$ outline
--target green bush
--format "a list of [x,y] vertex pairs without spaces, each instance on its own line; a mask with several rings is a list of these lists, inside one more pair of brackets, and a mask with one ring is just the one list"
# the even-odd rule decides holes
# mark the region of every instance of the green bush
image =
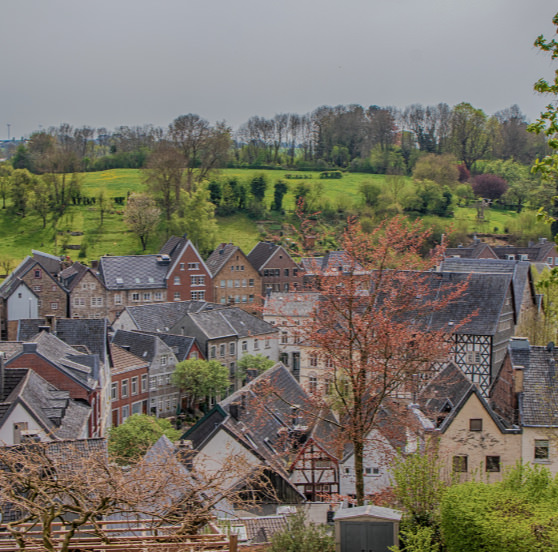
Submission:
[[324,526],[306,522],[306,517],[304,511],[300,511],[288,519],[288,523],[287,528],[280,532],[274,534],[271,540],[271,545],[270,552],[334,552],[335,548],[334,538],[329,534],[328,529]]

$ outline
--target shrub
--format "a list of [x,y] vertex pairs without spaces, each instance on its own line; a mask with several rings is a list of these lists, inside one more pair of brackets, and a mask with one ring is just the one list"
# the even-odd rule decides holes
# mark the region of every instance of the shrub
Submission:
[[334,538],[327,531],[326,527],[310,523],[306,524],[306,517],[303,511],[300,511],[288,519],[288,524],[286,529],[273,535],[271,542],[270,552],[334,552],[335,548]]

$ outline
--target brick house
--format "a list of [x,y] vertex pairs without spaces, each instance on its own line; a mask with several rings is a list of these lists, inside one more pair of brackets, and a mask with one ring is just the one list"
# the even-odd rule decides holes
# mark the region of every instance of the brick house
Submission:
[[284,292],[295,291],[302,287],[303,282],[302,271],[301,267],[293,260],[289,254],[282,246],[269,242],[259,242],[250,252],[247,257],[252,265],[258,272],[261,278],[261,295],[264,296],[269,292]]
[[212,276],[213,284],[213,301],[222,305],[235,305],[253,313],[255,305],[260,303],[261,291],[261,278],[259,274],[239,247],[229,243],[221,243],[209,257],[206,262]]
[[148,363],[143,359],[133,354],[124,348],[114,344],[110,344],[111,368],[111,426],[116,427],[122,423],[130,416],[134,414],[147,414],[149,394],[148,385]]
[[149,395],[148,414],[163,417],[176,415],[179,398],[179,389],[171,384],[171,376],[178,361],[172,347],[166,344],[159,336],[133,331],[117,330],[112,339],[112,344],[124,348],[148,364],[148,391]]
[[170,256],[170,265],[166,276],[167,294],[168,300],[179,301],[189,300],[200,301],[213,301],[212,274],[192,242],[185,237],[172,236],[161,249],[159,254]]
[[[30,342],[22,342],[20,351],[8,358],[5,364],[7,368],[29,368],[33,370],[52,385],[61,390],[69,392],[71,398],[82,402],[91,407],[91,415],[88,428],[89,436],[102,436],[104,431],[103,422],[106,418],[106,412],[103,411],[104,407],[100,364],[98,355],[83,353],[67,344],[48,332],[43,331]],[[0,350],[4,350],[4,343],[0,342]]]

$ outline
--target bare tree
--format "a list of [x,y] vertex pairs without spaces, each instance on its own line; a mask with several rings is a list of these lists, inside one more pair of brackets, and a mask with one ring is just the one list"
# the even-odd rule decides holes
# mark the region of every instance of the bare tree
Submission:
[[148,238],[155,229],[159,220],[160,210],[156,207],[155,202],[151,197],[145,194],[130,194],[124,215],[124,220],[127,226],[137,235],[141,242],[143,251],[146,250]]

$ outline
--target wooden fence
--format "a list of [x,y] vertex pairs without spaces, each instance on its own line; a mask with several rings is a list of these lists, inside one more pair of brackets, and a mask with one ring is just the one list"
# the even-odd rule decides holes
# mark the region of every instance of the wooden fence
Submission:
[[[173,527],[155,527],[149,523],[149,519],[140,522],[118,521],[101,521],[97,523],[103,527],[103,531],[108,537],[106,542],[92,532],[91,527],[83,526],[72,539],[68,549],[74,552],[125,552],[129,551],[152,552],[238,552],[238,536],[233,534],[228,536],[218,532],[216,526],[211,527],[212,532],[207,534],[193,535],[178,535],[173,533]],[[42,534],[39,526],[33,526],[29,524],[21,524],[18,528],[25,532],[25,552],[44,552],[45,548],[42,542]],[[0,526],[0,552],[15,552],[20,550],[14,538],[6,531],[5,527]],[[56,551],[62,550],[63,541],[68,532],[62,524],[53,525],[51,533]]]

